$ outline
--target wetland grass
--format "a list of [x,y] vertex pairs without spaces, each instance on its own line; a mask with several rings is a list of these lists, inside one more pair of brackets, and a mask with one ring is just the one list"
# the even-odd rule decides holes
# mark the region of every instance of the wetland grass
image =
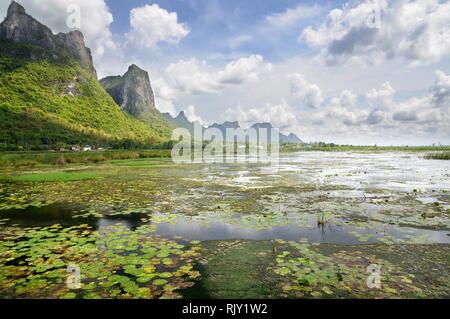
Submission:
[[449,152],[433,153],[428,154],[424,157],[425,159],[436,160],[450,160],[450,150]]

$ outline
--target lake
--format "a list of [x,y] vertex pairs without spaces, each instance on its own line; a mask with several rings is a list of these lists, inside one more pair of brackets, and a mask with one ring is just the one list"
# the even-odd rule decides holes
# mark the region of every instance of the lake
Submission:
[[[315,285],[319,282],[321,294],[346,297],[367,296],[373,292],[350,292],[322,274],[324,265],[328,272],[340,273],[331,262],[332,258],[341,258],[340,265],[348,264],[350,281],[355,282],[354,267],[350,263],[354,255],[368,249],[380,259],[386,258],[387,250],[407,245],[416,254],[423,254],[423,247],[433,247],[438,261],[448,274],[450,234],[450,161],[424,160],[422,154],[402,152],[300,152],[282,154],[277,171],[271,174],[263,174],[260,165],[247,163],[225,164],[174,164],[168,159],[110,161],[105,164],[36,169],[25,171],[4,170],[0,190],[0,223],[2,279],[0,294],[6,297],[121,297],[139,298],[193,296],[221,297],[210,293],[224,288],[225,283],[212,279],[211,274],[223,271],[226,278],[237,270],[229,265],[213,266],[228,257],[247,262],[247,255],[259,250],[257,259],[248,258],[257,266],[265,265],[264,274],[270,273],[278,292],[275,296],[261,283],[254,297],[315,297]],[[73,290],[64,286],[68,263],[75,263],[87,272],[81,281],[90,289]],[[406,290],[414,296],[432,288],[424,281],[419,289],[408,276],[392,283],[412,286]],[[299,261],[302,256],[323,266],[316,269]],[[44,182],[34,181],[42,174],[56,177]],[[448,284],[434,288],[442,295],[448,293]],[[396,251],[393,255],[400,258],[387,267],[396,267],[404,253]],[[312,276],[311,283],[298,286],[299,277],[307,281]],[[379,293],[397,295],[392,287]],[[68,181],[59,178],[61,172],[71,177]],[[343,248],[349,255],[347,259],[339,255]],[[238,286],[225,291],[246,291]],[[217,261],[217,252],[225,255]],[[234,256],[240,248],[243,255]]]

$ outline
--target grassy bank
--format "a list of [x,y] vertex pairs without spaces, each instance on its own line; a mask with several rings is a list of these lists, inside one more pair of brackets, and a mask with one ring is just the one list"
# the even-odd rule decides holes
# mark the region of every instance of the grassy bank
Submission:
[[31,167],[45,165],[51,165],[62,166],[70,164],[85,164],[100,163],[112,160],[120,160],[146,158],[162,158],[171,156],[171,151],[163,149],[164,150],[125,150],[115,151],[111,150],[105,151],[81,152],[12,152],[0,153],[0,167]]

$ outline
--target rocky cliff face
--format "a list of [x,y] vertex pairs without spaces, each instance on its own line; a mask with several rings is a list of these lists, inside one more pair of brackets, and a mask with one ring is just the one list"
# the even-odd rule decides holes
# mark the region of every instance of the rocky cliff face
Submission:
[[151,114],[157,111],[155,107],[154,96],[149,77],[147,72],[135,65],[131,65],[126,73],[122,76],[114,76],[105,78],[99,81],[115,101],[122,109],[131,115],[139,119],[144,120],[148,119]]
[[151,85],[148,73],[135,65],[131,65],[123,76],[109,76],[99,81],[105,89],[119,106],[126,112],[132,116],[156,128],[165,129],[163,128],[174,127],[157,109],[155,106],[154,94]]
[[83,34],[79,31],[74,31],[67,33],[60,33],[56,35],[57,40],[63,47],[68,49],[70,54],[81,63],[82,66],[93,71],[96,77],[97,77],[95,68],[94,67],[91,53],[90,49],[85,46],[84,38]]
[[67,33],[61,33],[54,35],[50,29],[26,13],[25,9],[21,5],[13,0],[8,9],[7,16],[5,20],[0,25],[0,39],[5,39],[15,43],[28,44],[38,46],[50,51],[57,57],[68,55],[77,60],[83,68],[92,72],[96,78],[96,72],[93,63],[90,49],[85,46],[83,34],[78,31],[74,31]]

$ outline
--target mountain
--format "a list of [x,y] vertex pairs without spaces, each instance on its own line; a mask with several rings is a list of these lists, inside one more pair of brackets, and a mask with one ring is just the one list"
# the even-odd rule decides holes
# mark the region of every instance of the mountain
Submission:
[[86,47],[81,32],[76,31],[65,34],[54,35],[50,29],[30,16],[21,5],[13,1],[9,7],[6,18],[0,25],[0,135],[1,149],[44,149],[60,147],[72,144],[89,144],[121,147],[135,145],[148,145],[168,140],[170,130],[161,131],[132,117],[123,111],[103,88],[97,79],[90,52]]
[[[222,133],[225,138],[227,128],[237,129],[241,128],[238,122],[236,121],[234,122],[225,122],[222,124],[218,124],[216,123],[207,128],[214,128],[219,129]],[[251,126],[251,128],[255,129],[257,133],[257,137],[259,137],[259,129],[266,129],[268,134],[266,139],[271,140],[271,129],[273,129],[273,125],[270,123],[256,123]],[[292,133],[288,136],[284,135],[285,134],[280,133],[280,143],[287,144],[292,144],[303,143],[296,135]],[[245,128],[244,131],[245,133]],[[239,141],[242,142],[244,141]]]
[[[280,139],[280,143],[285,144],[301,144],[304,142],[293,133],[291,133],[287,136],[279,131]],[[268,131],[268,140],[271,140],[271,137],[270,130],[273,129],[273,125],[270,123],[255,123],[255,124],[251,126],[258,131],[260,128],[263,129],[267,129]]]
[[195,123],[196,123],[201,126],[202,125],[198,122],[190,122],[186,116],[184,111],[181,111],[178,115],[177,117],[172,117],[170,113],[163,113],[164,118],[171,123],[174,127],[179,128],[183,128],[187,129],[192,133],[190,134],[194,134],[194,127]]
[[[42,24],[26,13],[25,9],[21,5],[14,1],[12,1],[8,9],[6,19],[0,25],[0,38],[8,40],[14,43],[33,45],[47,50],[57,54],[54,59],[59,60],[63,60],[69,56],[77,60],[82,67],[96,76],[96,72],[93,63],[90,49],[85,47],[83,34],[78,31],[74,31],[67,33],[61,33],[54,35],[52,31],[46,26]],[[28,58],[36,58],[33,54],[33,52],[29,52]]]
[[292,133],[287,136],[286,136],[282,134],[281,143],[294,144],[302,144],[304,143],[298,136],[293,133]]
[[119,106],[126,112],[137,119],[142,121],[150,125],[155,129],[162,134],[169,134],[168,129],[171,125],[161,113],[156,109],[155,105],[154,94],[151,85],[148,73],[134,64],[129,67],[127,72],[122,76],[109,76],[99,81],[105,89]]
[[232,121],[227,121],[222,124],[215,123],[207,128],[214,128],[220,130],[225,140],[228,140],[226,134],[227,129],[239,129],[240,127],[239,123],[236,121],[230,122]]

